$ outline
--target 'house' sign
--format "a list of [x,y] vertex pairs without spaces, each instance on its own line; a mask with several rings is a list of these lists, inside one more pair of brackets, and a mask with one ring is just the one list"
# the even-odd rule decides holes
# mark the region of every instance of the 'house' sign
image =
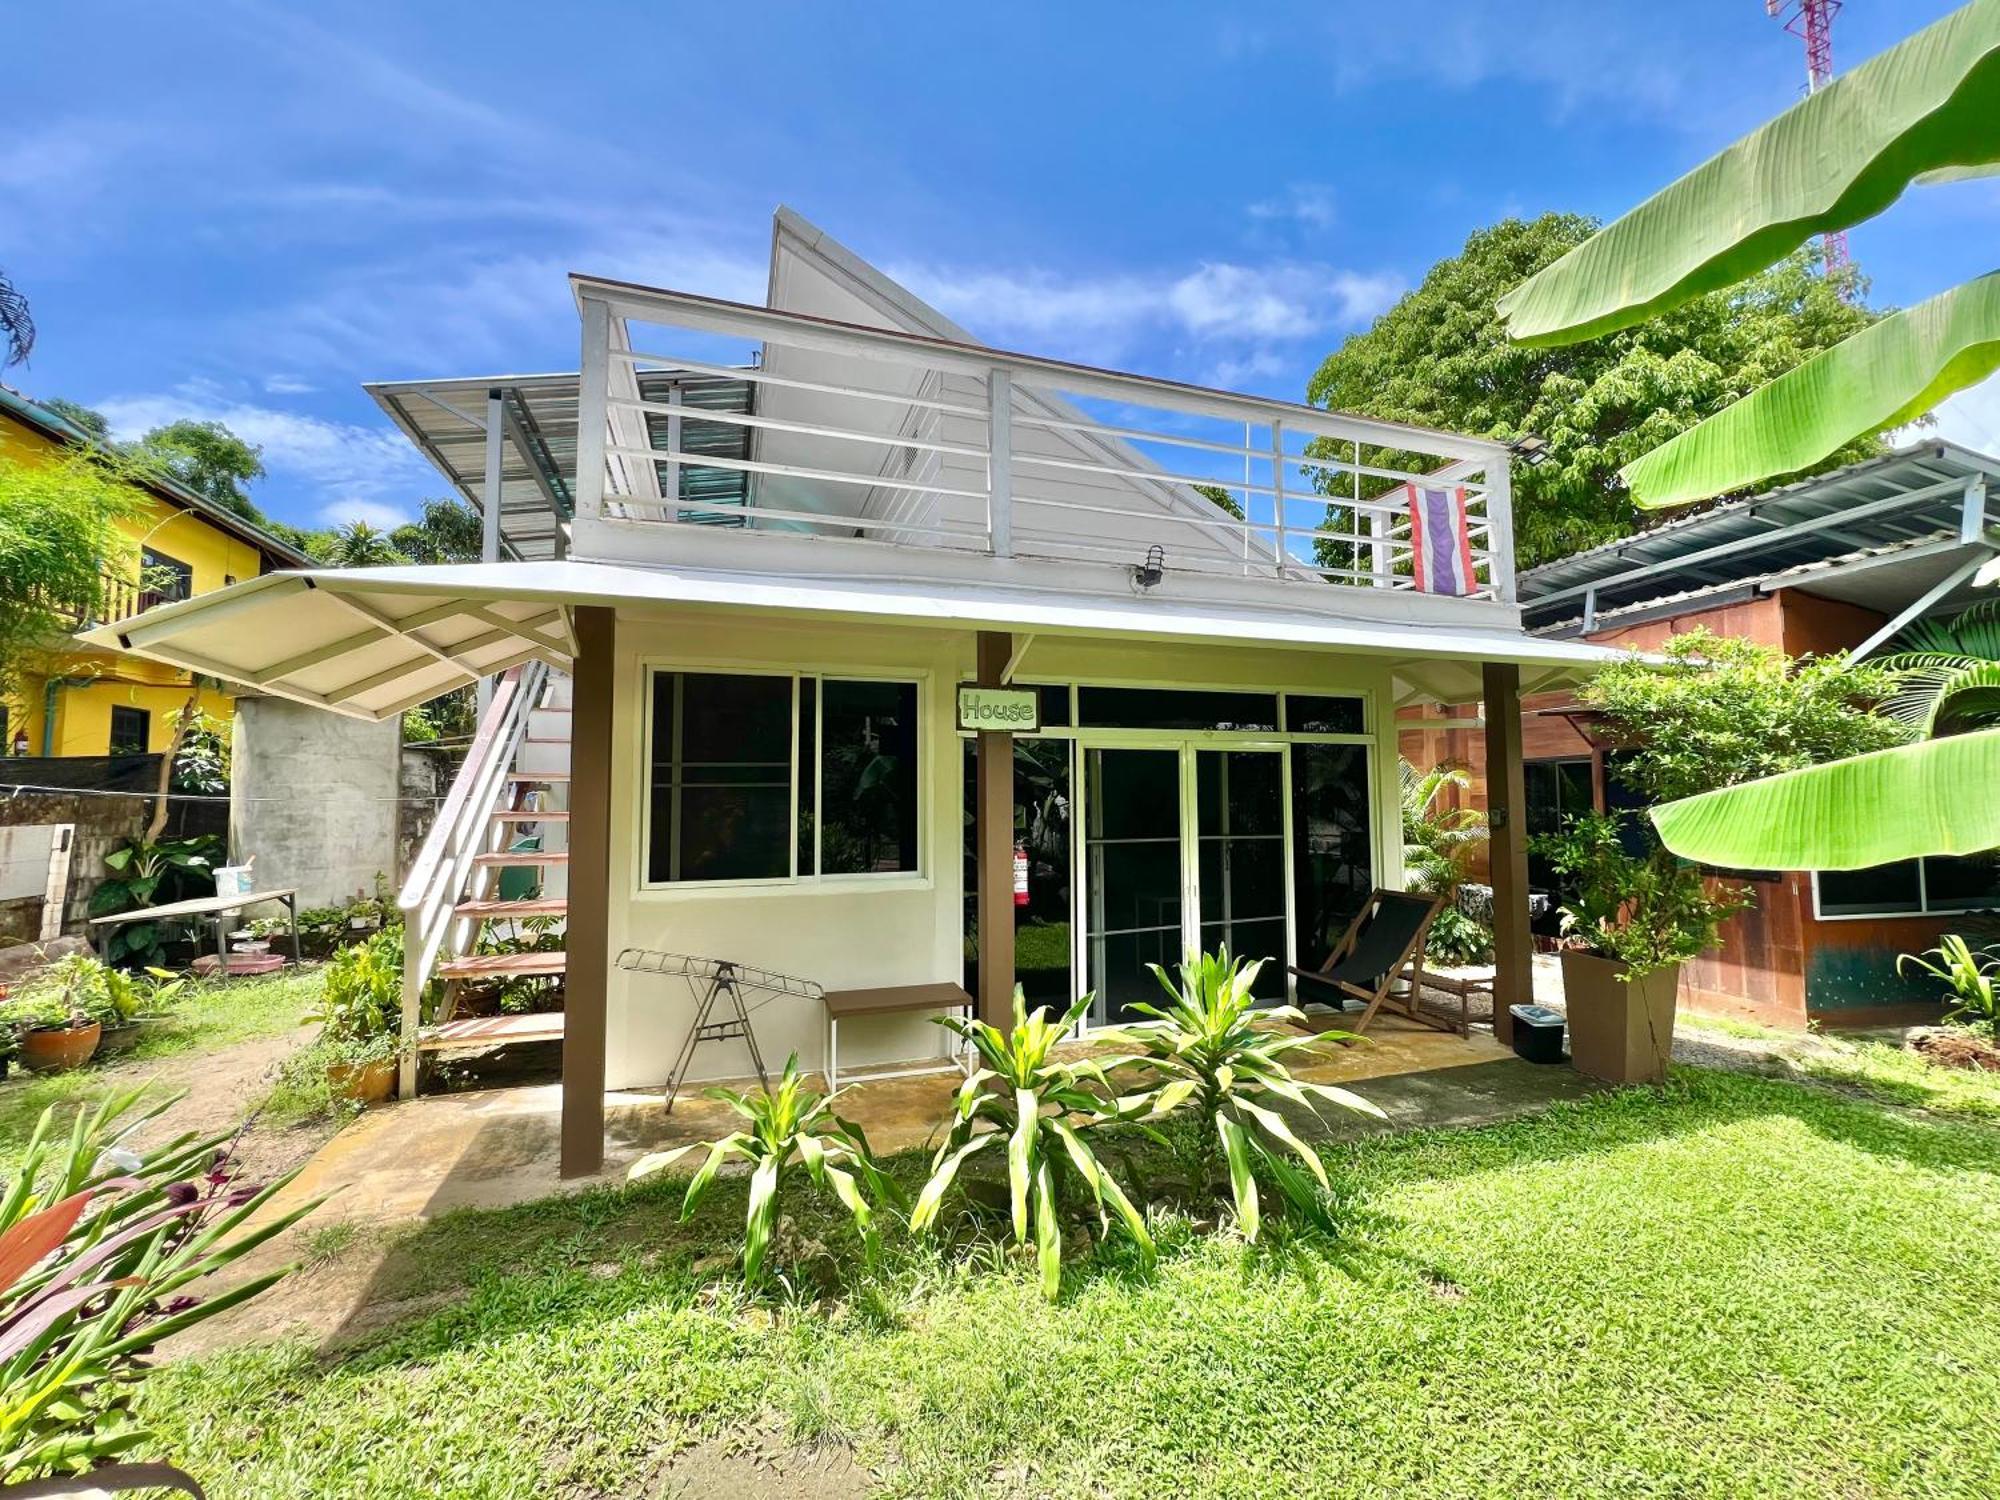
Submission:
[[958,727],[963,730],[1016,733],[1033,733],[1040,729],[1038,696],[1034,690],[961,685],[958,689]]

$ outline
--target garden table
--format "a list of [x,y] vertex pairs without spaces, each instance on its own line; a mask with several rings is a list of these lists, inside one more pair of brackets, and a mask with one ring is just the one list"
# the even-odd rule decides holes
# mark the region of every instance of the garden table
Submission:
[[287,908],[290,919],[291,955],[294,967],[300,963],[299,939],[295,888],[277,888],[270,890],[197,898],[92,918],[89,925],[93,930],[102,929],[103,937],[107,940],[113,928],[138,922],[182,919],[211,920],[214,928],[220,975],[226,977],[229,972],[225,917],[250,906],[271,901],[282,901]]

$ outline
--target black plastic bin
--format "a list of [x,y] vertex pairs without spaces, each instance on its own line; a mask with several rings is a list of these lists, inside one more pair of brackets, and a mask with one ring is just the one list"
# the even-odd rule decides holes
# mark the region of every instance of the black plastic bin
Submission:
[[1563,1062],[1564,1015],[1543,1005],[1516,1004],[1509,1007],[1513,1022],[1513,1049],[1520,1058],[1531,1063],[1555,1064]]

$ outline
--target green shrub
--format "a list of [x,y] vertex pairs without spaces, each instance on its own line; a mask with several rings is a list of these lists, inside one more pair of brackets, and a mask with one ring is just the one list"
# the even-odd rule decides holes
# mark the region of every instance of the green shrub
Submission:
[[1135,1047],[1166,1080],[1145,1097],[1155,1118],[1190,1112],[1202,1125],[1204,1177],[1212,1179],[1218,1151],[1226,1164],[1239,1227],[1247,1240],[1256,1240],[1261,1222],[1256,1174],[1260,1167],[1300,1211],[1317,1217],[1320,1201],[1288,1157],[1302,1164],[1323,1193],[1329,1184],[1317,1153],[1299,1139],[1278,1110],[1280,1102],[1293,1104],[1316,1117],[1315,1098],[1379,1118],[1382,1110],[1349,1090],[1293,1079],[1284,1059],[1293,1053],[1359,1039],[1341,1030],[1303,1036],[1272,1030],[1269,1023],[1303,1022],[1303,1013],[1289,1006],[1259,1009],[1251,991],[1263,963],[1231,957],[1226,947],[1180,964],[1177,986],[1158,965],[1148,965],[1169,997],[1165,1009],[1138,1002],[1131,1009],[1155,1019],[1096,1033],[1099,1041]]
[[1646,853],[1635,855],[1624,846],[1622,813],[1578,815],[1562,832],[1530,839],[1530,847],[1547,858],[1558,872],[1571,877],[1577,896],[1562,908],[1564,932],[1582,941],[1597,955],[1626,963],[1629,977],[1637,977],[1696,956],[1716,946],[1722,921],[1755,902],[1748,886],[1720,886],[1713,891],[1697,869],[1649,838]]
[[1939,945],[1921,955],[1903,954],[1896,960],[1899,974],[1909,964],[1943,983],[1953,1004],[1945,1018],[1948,1022],[1962,1022],[1991,1036],[2000,1024],[2000,954],[1990,948],[1974,950],[1963,936],[1946,935]]
[[[681,1215],[683,1221],[692,1216],[728,1158],[739,1157],[753,1168],[746,1212],[743,1260],[745,1279],[754,1285],[760,1282],[783,1202],[802,1173],[823,1191],[831,1191],[850,1214],[872,1268],[880,1247],[873,1200],[903,1205],[902,1191],[878,1169],[862,1130],[833,1111],[833,1097],[807,1091],[793,1052],[776,1089],[748,1095],[720,1087],[705,1090],[705,1096],[727,1104],[751,1126],[706,1145],[707,1157],[686,1188]],[[700,1147],[689,1145],[643,1158],[628,1173],[634,1179],[657,1173]]]
[[923,1231],[934,1226],[943,1199],[965,1160],[988,1147],[1005,1142],[1013,1237],[1020,1245],[1035,1244],[1044,1294],[1052,1300],[1060,1291],[1061,1241],[1058,1177],[1065,1163],[1089,1190],[1106,1232],[1114,1214],[1149,1266],[1156,1252],[1143,1218],[1083,1137],[1082,1128],[1109,1120],[1139,1118],[1150,1100],[1116,1101],[1102,1064],[1091,1060],[1059,1061],[1052,1054],[1087,1010],[1092,996],[1081,997],[1060,1020],[1050,1020],[1046,1006],[1028,1015],[1022,989],[1015,987],[1013,1028],[1006,1032],[977,1019],[942,1017],[938,1021],[970,1043],[982,1062],[957,1092],[951,1130],[933,1159],[932,1172],[910,1217],[912,1230]]

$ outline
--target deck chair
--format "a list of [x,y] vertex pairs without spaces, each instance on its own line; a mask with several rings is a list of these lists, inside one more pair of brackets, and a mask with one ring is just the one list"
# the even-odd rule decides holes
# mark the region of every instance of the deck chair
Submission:
[[[1366,1009],[1350,1029],[1362,1033],[1386,1003],[1394,1012],[1437,1029],[1458,1030],[1451,1022],[1420,1013],[1416,1002],[1422,978],[1422,961],[1427,932],[1444,904],[1441,897],[1376,888],[1318,970],[1287,966],[1298,981],[1299,1001],[1322,1000],[1343,1011],[1349,997],[1364,1002]],[[1392,988],[1399,979],[1408,980],[1406,995],[1392,998]]]

